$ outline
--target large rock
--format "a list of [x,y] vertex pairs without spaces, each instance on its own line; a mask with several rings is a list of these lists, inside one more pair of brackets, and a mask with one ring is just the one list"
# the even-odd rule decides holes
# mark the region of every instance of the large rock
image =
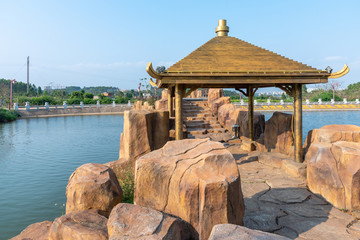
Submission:
[[294,153],[291,150],[294,144],[294,140],[291,127],[292,126],[291,121],[292,123],[292,116],[293,115],[279,112],[274,112],[273,116],[265,123],[264,142],[265,146],[268,151],[280,152],[289,155]]
[[50,229],[49,234],[49,240],[83,240],[87,239],[96,240],[104,240],[108,239],[107,229],[106,225],[108,219],[94,211],[88,210],[84,210],[67,214],[55,219]]
[[236,120],[234,118],[234,112],[236,112],[237,111],[236,106],[230,103],[229,104],[225,104],[220,106],[218,110],[218,115],[217,115],[219,123],[225,128],[230,131],[232,131],[232,125],[235,124]]
[[121,202],[123,194],[115,174],[110,168],[101,164],[89,163],[81,166],[70,176],[66,191],[67,200],[66,207],[66,213],[70,213],[75,211],[91,209],[96,209],[101,211],[106,216],[108,216],[112,208],[117,204]]
[[209,103],[209,106],[213,115],[217,116],[219,108],[223,105],[228,104],[232,103],[231,102],[230,97],[223,97],[219,98],[215,100],[214,101]]
[[168,142],[163,148],[152,152],[136,160],[135,188],[135,203],[142,206],[151,208],[177,216],[191,224],[198,233],[200,239],[208,239],[212,228],[215,224],[226,223],[243,224],[244,206],[243,198],[241,188],[240,176],[234,159],[231,153],[219,142],[213,142],[208,139],[187,139],[184,140]]
[[355,125],[327,125],[318,129],[314,129],[309,131],[305,141],[305,146],[304,146],[306,150],[307,151],[311,144],[314,143],[331,143],[339,141],[356,142],[360,142],[360,127]]
[[[248,111],[237,108],[232,104],[224,104],[219,107],[218,112],[218,120],[223,127],[232,132],[232,127],[234,124],[239,125],[240,129],[240,136],[249,137]],[[264,133],[265,125],[265,119],[264,114],[260,113],[254,112],[254,118],[253,122],[254,130],[254,138],[257,139]]]
[[121,134],[120,145],[120,158],[126,159],[130,161],[133,166],[135,165],[135,159],[153,150],[161,148],[169,139],[169,111],[159,111],[133,110],[131,111],[125,111],[124,116],[124,122],[123,133]]
[[152,239],[175,240],[183,240],[190,239],[189,225],[185,222],[177,218],[153,209],[143,207],[136,205],[121,203],[114,208],[111,213],[107,224],[109,236],[110,239],[124,240],[129,239]]
[[161,93],[161,99],[167,100],[168,98],[168,89],[163,89]]
[[214,101],[219,98],[224,97],[224,92],[222,88],[210,88],[208,91],[208,102],[210,103]]
[[45,221],[43,222],[35,223],[30,225],[25,229],[18,235],[10,239],[11,240],[48,240],[49,234],[49,230],[52,224],[53,223],[49,221]]
[[253,230],[248,228],[236,225],[230,224],[218,224],[220,225],[215,225],[212,230],[209,240],[285,240],[290,239],[279,235],[278,235],[257,230]]
[[312,143],[309,148],[306,156],[307,166],[307,180],[309,188],[312,192],[320,194],[328,201],[338,208],[354,210],[360,210],[360,143],[353,142],[339,141],[340,142],[328,143]]
[[158,110],[162,110],[167,111],[168,109],[168,100],[166,99],[159,99],[161,100],[157,100],[155,103],[155,109]]

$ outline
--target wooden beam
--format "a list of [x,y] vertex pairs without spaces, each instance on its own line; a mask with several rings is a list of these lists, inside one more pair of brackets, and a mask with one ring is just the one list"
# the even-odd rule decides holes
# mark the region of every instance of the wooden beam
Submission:
[[249,138],[252,140],[254,140],[254,130],[253,123],[254,105],[253,98],[254,94],[253,89],[251,85],[249,85],[247,90],[248,98],[248,114]]
[[184,94],[183,87],[183,85],[177,84],[175,86],[175,138],[176,140],[180,140],[183,139],[183,122],[182,103],[182,98]]
[[188,97],[193,91],[197,90],[197,89],[196,85],[195,87],[192,87],[184,94],[184,98]]
[[173,112],[174,104],[173,100],[174,96],[174,92],[173,88],[175,87],[169,87],[168,90],[168,105],[169,117],[173,117],[174,116]]
[[295,84],[293,89],[295,90],[294,93],[295,93],[294,100],[294,133],[295,137],[294,142],[295,160],[298,162],[303,162],[303,155],[302,134],[302,84]]

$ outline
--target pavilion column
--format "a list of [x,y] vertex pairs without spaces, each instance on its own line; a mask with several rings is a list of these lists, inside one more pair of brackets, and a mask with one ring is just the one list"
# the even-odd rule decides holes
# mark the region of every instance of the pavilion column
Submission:
[[295,137],[294,141],[295,141],[294,147],[295,155],[295,159],[298,163],[303,161],[303,155],[302,134],[302,84],[295,84],[293,85],[294,89],[294,133]]
[[247,92],[248,94],[248,115],[249,133],[249,138],[252,140],[254,140],[254,129],[253,125],[254,113],[254,105],[253,98],[254,94],[253,92],[253,88],[252,86],[248,86]]
[[184,89],[183,85],[177,84],[175,86],[175,140],[179,140],[183,139],[183,122],[182,99],[184,91]]
[[173,117],[174,116],[173,112],[174,102],[173,103],[174,94],[173,87],[169,87],[168,90],[168,105],[169,117]]

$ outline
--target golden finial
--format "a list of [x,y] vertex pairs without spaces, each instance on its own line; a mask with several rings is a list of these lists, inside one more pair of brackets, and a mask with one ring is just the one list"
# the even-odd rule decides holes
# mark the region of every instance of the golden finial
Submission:
[[217,36],[228,36],[229,28],[230,27],[226,26],[226,20],[222,19],[221,18],[218,22],[218,27],[216,27],[215,31],[217,34]]

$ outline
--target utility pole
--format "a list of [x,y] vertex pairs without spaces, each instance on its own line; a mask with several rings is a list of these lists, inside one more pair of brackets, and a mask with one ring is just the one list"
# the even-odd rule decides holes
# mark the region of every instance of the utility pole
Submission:
[[17,83],[16,82],[16,81],[15,79],[11,79],[10,82],[10,100],[9,111],[13,106],[12,107],[13,94],[13,84]]
[[27,94],[29,94],[29,55],[27,58]]

